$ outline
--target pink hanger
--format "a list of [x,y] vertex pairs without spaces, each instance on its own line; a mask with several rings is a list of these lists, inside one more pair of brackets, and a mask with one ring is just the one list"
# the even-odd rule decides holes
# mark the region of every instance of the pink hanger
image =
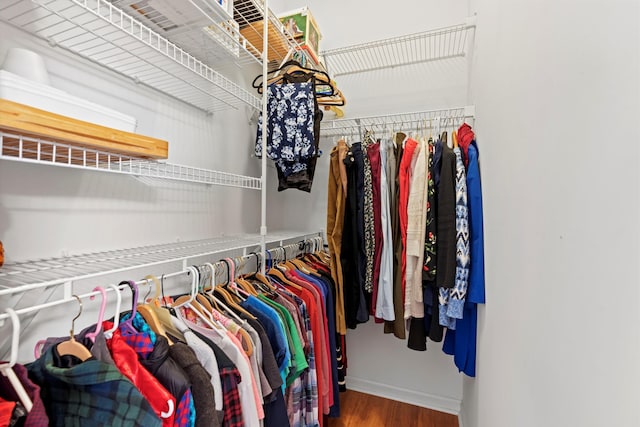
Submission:
[[223,261],[227,264],[228,268],[229,278],[228,285],[235,291],[236,295],[240,296],[239,293],[241,293],[246,296],[250,296],[247,292],[237,286],[235,282],[235,261],[230,258],[224,258]]
[[[104,288],[100,286],[96,286],[92,291],[99,291],[102,296],[102,300],[98,320],[95,331],[90,333],[86,334],[86,337],[90,339],[91,341],[95,343],[95,339],[101,330],[106,306],[107,299],[106,292]],[[95,294],[90,297],[91,300],[95,299]]]

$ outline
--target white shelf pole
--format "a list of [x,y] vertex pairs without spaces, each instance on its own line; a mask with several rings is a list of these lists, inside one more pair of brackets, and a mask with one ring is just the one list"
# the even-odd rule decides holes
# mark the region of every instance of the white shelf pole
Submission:
[[265,274],[267,224],[266,226],[267,212],[267,208],[266,204],[267,200],[267,147],[268,119],[267,115],[268,87],[267,81],[268,67],[268,9],[268,0],[264,0],[263,38],[262,67],[262,84],[263,88],[262,99],[262,152],[261,165],[262,169],[261,176],[261,228],[260,226],[262,260],[261,267],[261,273]]

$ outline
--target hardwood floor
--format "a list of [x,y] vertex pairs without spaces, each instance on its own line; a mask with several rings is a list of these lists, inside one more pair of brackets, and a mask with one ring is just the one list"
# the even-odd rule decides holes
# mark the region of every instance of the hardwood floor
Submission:
[[383,398],[349,390],[344,393],[340,393],[341,417],[337,419],[329,419],[328,427],[447,427],[458,427],[458,421],[457,416]]

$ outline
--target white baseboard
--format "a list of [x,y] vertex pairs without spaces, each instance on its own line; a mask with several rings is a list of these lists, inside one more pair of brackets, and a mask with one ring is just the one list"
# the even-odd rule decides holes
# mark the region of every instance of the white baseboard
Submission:
[[389,399],[406,403],[451,414],[456,415],[460,418],[461,401],[453,398],[434,395],[417,391],[404,389],[359,378],[349,376],[347,379],[347,389],[382,397]]
[[458,415],[458,427],[464,427],[463,416],[461,411]]

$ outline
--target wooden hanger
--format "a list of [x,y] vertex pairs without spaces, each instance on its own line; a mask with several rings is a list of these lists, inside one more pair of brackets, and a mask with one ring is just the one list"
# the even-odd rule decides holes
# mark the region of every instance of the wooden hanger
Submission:
[[455,148],[459,147],[457,133],[458,132],[454,131],[452,133],[453,147]]
[[[164,337],[168,341],[169,345],[173,345],[172,340],[168,337],[167,333],[154,308],[153,304],[146,303],[138,305],[137,310],[141,315],[152,330],[157,334]],[[160,284],[156,277],[150,276],[146,276],[145,279],[150,283],[153,281],[156,285],[156,293],[154,298],[160,297]]]
[[[173,324],[169,310],[166,309],[160,305],[161,289],[162,285],[158,278],[152,275],[148,275],[144,278],[147,280],[152,280],[156,286],[156,291],[152,300],[147,305],[155,315],[165,334],[165,336],[171,345],[173,344],[168,335],[170,335],[184,342],[187,342],[181,331],[176,328]],[[143,316],[147,320],[144,313],[140,312]]]
[[72,319],[72,323],[70,331],[70,339],[57,344],[56,349],[60,356],[70,355],[76,357],[82,361],[86,361],[93,356],[88,349],[81,343],[76,341],[74,335],[74,329],[75,321],[82,314],[83,306],[81,299],[75,294],[72,296],[75,297],[79,304],[79,313]]

